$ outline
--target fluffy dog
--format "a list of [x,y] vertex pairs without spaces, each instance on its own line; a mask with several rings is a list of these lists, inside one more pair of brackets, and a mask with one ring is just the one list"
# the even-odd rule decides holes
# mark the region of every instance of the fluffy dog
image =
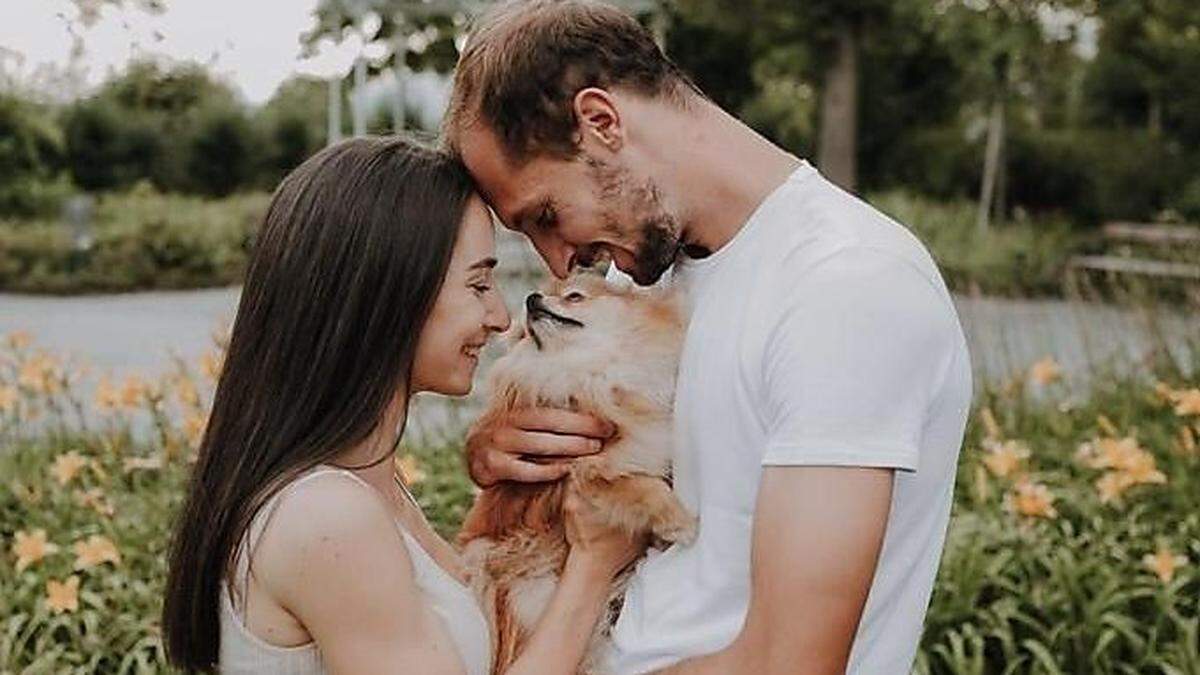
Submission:
[[[671,420],[676,373],[685,320],[678,302],[668,293],[615,289],[594,275],[580,275],[554,286],[548,294],[533,293],[527,298],[525,324],[514,328],[517,339],[506,355],[495,363],[490,374],[491,402],[480,423],[529,407],[557,407],[591,414],[612,422],[618,431],[600,454],[575,461],[569,479],[547,484],[500,483],[480,493],[459,534],[473,586],[483,603],[493,628],[493,673],[501,673],[513,662],[552,596],[568,552],[561,511],[567,490],[578,490],[581,497],[601,506],[611,523],[631,533],[648,533],[655,545],[692,541],[697,523],[670,490]],[[598,674],[601,654],[628,578],[628,569],[615,580],[607,614],[599,623],[580,672]]]

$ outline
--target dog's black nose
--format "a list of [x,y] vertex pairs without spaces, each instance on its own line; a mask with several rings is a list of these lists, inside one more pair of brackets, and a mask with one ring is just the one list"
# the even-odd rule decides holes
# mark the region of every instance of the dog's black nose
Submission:
[[544,297],[541,293],[535,292],[528,295],[525,301],[525,305],[527,312],[533,312],[542,307]]

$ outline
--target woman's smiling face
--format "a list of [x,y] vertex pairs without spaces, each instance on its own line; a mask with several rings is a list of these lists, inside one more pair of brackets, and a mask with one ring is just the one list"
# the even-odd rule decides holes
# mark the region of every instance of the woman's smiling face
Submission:
[[510,318],[494,279],[494,268],[496,264],[494,226],[483,201],[474,195],[467,204],[446,275],[433,307],[421,333],[416,350],[410,389],[412,393],[427,391],[456,396],[464,395],[470,392],[481,349],[492,334],[506,330],[510,323]]

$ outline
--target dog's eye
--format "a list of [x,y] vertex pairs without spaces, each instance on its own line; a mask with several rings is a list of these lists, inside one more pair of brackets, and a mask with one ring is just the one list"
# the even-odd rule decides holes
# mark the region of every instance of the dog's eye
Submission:
[[582,301],[586,298],[583,293],[576,291],[571,291],[563,296],[563,301],[570,303],[577,303]]

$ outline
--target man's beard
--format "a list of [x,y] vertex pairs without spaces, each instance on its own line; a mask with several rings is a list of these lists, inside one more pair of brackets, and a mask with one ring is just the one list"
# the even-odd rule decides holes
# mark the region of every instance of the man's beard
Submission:
[[[600,189],[597,198],[601,203],[614,201],[625,202],[634,213],[653,214],[642,218],[638,227],[633,269],[626,271],[637,284],[647,286],[654,285],[675,262],[681,249],[679,225],[673,217],[663,209],[661,193],[657,185],[651,180],[636,185],[625,168],[611,166],[590,157],[584,157]],[[616,215],[608,212],[605,216],[605,229],[612,236],[621,238],[625,231]]]
[[638,285],[647,286],[655,284],[667,270],[676,262],[680,249],[680,242],[672,219],[664,215],[660,215],[642,222],[641,229],[641,243],[635,253],[634,268],[628,273]]

